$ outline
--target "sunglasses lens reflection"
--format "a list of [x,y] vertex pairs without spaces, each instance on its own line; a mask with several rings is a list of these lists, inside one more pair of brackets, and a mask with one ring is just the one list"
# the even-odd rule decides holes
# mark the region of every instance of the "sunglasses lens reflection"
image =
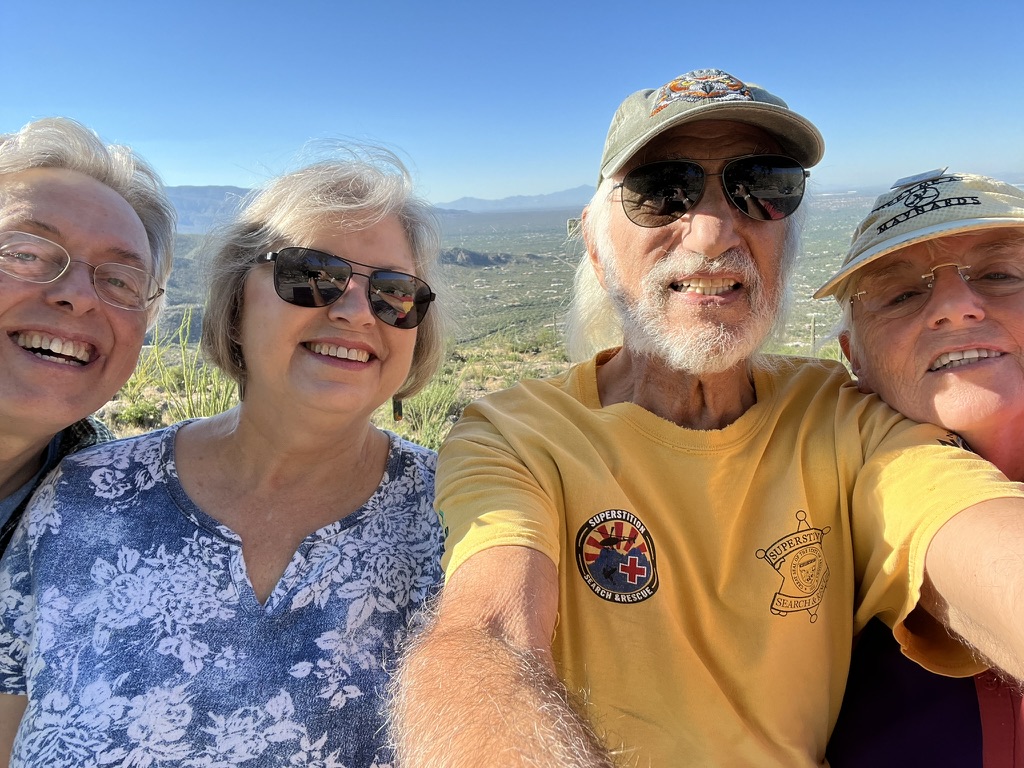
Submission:
[[[279,251],[275,261],[275,287],[278,294],[284,301],[301,307],[322,307],[332,304],[342,296],[354,272],[352,265],[340,258],[315,250],[289,246]],[[428,285],[414,276],[399,272],[384,270],[375,270],[369,273],[368,295],[370,307],[376,317],[386,323],[400,329],[412,329],[421,323],[434,297]]]
[[703,169],[698,164],[685,161],[669,161],[644,165],[628,173],[622,184],[622,203],[627,216],[637,225],[650,228],[663,226],[681,217],[697,202],[703,191],[705,177]]
[[275,285],[278,295],[287,302],[301,307],[321,307],[332,303],[340,297],[352,273],[350,265],[327,254],[308,249],[291,247],[280,250],[275,263]]
[[[725,166],[721,175],[727,198],[740,211],[751,218],[759,220],[778,220],[793,214],[803,199],[806,172],[793,158],[780,155],[756,155],[735,159]],[[623,209],[630,220],[639,226],[651,228],[664,226],[682,217],[701,199],[707,177],[702,167],[696,162],[682,160],[658,162],[640,166],[626,175],[621,185]]]
[[804,168],[790,158],[778,155],[760,155],[736,160],[728,164],[722,172],[723,183],[731,201],[738,209],[752,218],[763,220],[780,220],[794,213],[802,200],[805,182]]

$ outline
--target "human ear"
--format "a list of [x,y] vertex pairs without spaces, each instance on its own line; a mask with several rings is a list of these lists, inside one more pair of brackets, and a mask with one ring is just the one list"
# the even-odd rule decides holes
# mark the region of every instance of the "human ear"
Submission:
[[589,205],[583,209],[580,227],[584,244],[594,272],[602,288],[607,289],[602,261],[597,251],[596,245],[592,240],[590,232],[590,227],[586,226],[590,213],[590,207]]
[[865,368],[861,363],[860,358],[852,341],[852,334],[848,331],[843,331],[839,336],[839,343],[844,355],[849,362],[852,371],[857,380],[858,390],[866,394],[871,394],[875,391],[867,377]]

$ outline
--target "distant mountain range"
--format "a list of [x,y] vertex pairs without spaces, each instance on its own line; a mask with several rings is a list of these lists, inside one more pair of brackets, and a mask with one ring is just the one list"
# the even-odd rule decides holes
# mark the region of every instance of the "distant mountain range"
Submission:
[[[231,186],[172,186],[167,188],[168,196],[178,212],[178,231],[182,234],[201,234],[210,231],[212,227],[229,219],[237,210],[239,204],[249,190]],[[584,185],[576,188],[550,194],[527,196],[515,196],[497,200],[490,200],[467,197],[434,206],[442,213],[457,212],[485,213],[527,211],[542,211],[562,209],[580,209],[588,203],[596,190],[593,186]]]
[[212,227],[229,219],[237,211],[239,203],[249,190],[231,186],[167,186],[167,193],[178,214],[178,233],[183,234],[202,234],[210,231]]
[[[178,212],[178,231],[182,234],[200,234],[208,232],[213,226],[230,218],[236,211],[240,202],[249,190],[231,186],[173,186],[167,188],[168,195]],[[466,212],[471,213],[502,213],[531,211],[580,210],[591,200],[596,188],[587,184],[575,188],[548,194],[525,196],[520,195],[499,199],[485,199],[466,197],[434,205],[442,214]],[[839,193],[850,194],[849,190],[837,188],[816,188],[815,194],[822,196]],[[865,188],[859,192],[873,196],[886,190]]]
[[515,196],[494,200],[465,197],[449,202],[437,204],[435,207],[446,210],[456,210],[474,212],[521,211],[578,208],[582,209],[590,200],[596,191],[594,186],[582,185],[575,188],[549,194],[526,196]]

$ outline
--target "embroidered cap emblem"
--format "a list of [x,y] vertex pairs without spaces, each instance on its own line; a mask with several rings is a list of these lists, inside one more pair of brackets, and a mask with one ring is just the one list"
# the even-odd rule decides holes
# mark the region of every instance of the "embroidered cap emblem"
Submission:
[[633,514],[624,510],[606,510],[591,517],[579,530],[575,544],[576,559],[580,575],[595,594],[608,601],[619,603],[636,603],[650,598],[659,588],[653,539],[646,526]]
[[817,609],[824,596],[830,573],[822,545],[823,537],[831,531],[829,526],[820,529],[811,527],[806,521],[807,513],[801,509],[795,515],[798,522],[796,531],[779,539],[766,549],[758,549],[755,556],[768,562],[783,578],[782,585],[772,598],[771,613],[783,616],[796,611],[807,611],[811,624],[817,621]]
[[720,101],[753,100],[753,96],[746,84],[725,72],[717,69],[694,70],[679,77],[660,88],[655,99],[651,115],[652,117],[672,103],[678,101],[696,103],[716,100]]

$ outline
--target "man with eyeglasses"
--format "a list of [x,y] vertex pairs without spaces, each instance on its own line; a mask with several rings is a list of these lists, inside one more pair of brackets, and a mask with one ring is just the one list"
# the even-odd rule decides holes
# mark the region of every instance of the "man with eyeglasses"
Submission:
[[[825,150],[818,129],[771,93],[719,70],[698,70],[627,98],[615,114],[606,141],[597,192],[583,214],[582,233],[587,250],[578,268],[567,342],[578,365],[556,379],[526,382],[469,406],[440,453],[437,506],[446,528],[446,585],[433,622],[404,660],[394,693],[394,732],[401,766],[819,766],[840,707],[854,633],[876,614],[891,623],[907,652],[951,671],[972,669],[971,651],[951,639],[943,622],[1024,676],[1024,608],[991,583],[1024,580],[1004,562],[1024,547],[1024,525],[1007,538],[992,533],[1011,519],[1024,521],[1024,493],[943,429],[910,421],[855,388],[839,363],[766,355],[761,349],[780,320],[796,252],[805,179]],[[967,631],[962,615],[978,622],[983,631]],[[991,623],[1014,607],[1010,625]],[[990,561],[1003,561],[998,574],[983,569]],[[979,575],[961,572],[965,562],[979,566]]]
[[[815,295],[834,297],[844,309],[840,341],[863,393],[876,393],[888,404],[915,420],[936,423],[959,434],[981,456],[991,461],[1012,480],[1024,482],[1024,449],[1020,446],[1024,424],[1024,189],[988,177],[942,169],[899,180],[877,200],[857,229],[842,267]],[[827,754],[833,768],[869,765],[879,768],[910,765],[1013,766],[1024,764],[1024,709],[1019,689],[990,670],[963,679],[932,674],[903,655],[887,626],[873,619],[859,636],[853,654],[849,684]]]
[[174,211],[154,170],[127,147],[103,144],[96,134],[71,119],[51,118],[30,122],[18,132],[0,135],[0,325],[2,329],[0,351],[0,552],[5,548],[34,488],[65,454],[114,437],[102,423],[88,416],[113,397],[132,374],[148,327],[155,321],[172,262]]

